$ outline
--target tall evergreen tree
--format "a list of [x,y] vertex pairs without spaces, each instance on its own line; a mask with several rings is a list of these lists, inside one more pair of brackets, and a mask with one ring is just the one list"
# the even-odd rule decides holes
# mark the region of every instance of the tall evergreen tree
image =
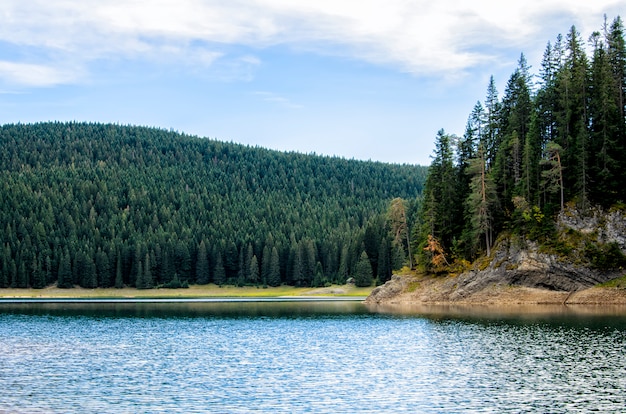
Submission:
[[468,174],[471,178],[470,186],[471,191],[466,200],[467,222],[467,230],[470,257],[474,256],[479,246],[484,246],[489,257],[490,251],[494,236],[492,212],[496,201],[495,186],[490,174],[487,170],[486,159],[486,152],[481,144],[478,149],[477,157],[472,159],[468,170]]
[[[616,122],[617,126],[615,152],[619,155],[612,157],[619,161],[617,170],[621,172],[621,177],[617,180],[623,183],[623,178],[626,178],[626,73],[626,47],[624,27],[621,17],[617,16],[613,21],[606,33],[606,41],[608,49],[608,59],[611,67],[613,78],[613,84],[612,95],[619,113],[619,118]],[[625,200],[622,192],[621,202]]]
[[40,258],[34,255],[32,265],[32,278],[31,287],[35,289],[42,289],[46,286],[46,282],[45,275]]
[[378,284],[383,284],[387,281],[391,279],[392,274],[391,255],[391,244],[389,239],[387,236],[383,236],[380,242],[379,246],[378,257],[377,280]]
[[588,132],[587,127],[589,123],[587,110],[588,88],[588,63],[578,31],[573,25],[566,37],[565,57],[563,66],[557,77],[557,90],[559,94],[560,102],[559,131],[557,143],[563,148],[562,158],[563,169],[568,173],[564,176],[565,182],[566,198],[575,198],[583,208],[588,206]]
[[[502,102],[499,135],[499,147],[494,168],[494,179],[496,183],[500,201],[503,205],[505,211],[511,211],[512,198],[523,193],[523,177],[524,153],[532,112],[532,102],[531,100],[528,67],[523,53],[519,59],[518,66],[508,81]],[[501,221],[505,217],[500,217]]]
[[360,256],[359,260],[357,263],[354,275],[355,285],[359,287],[364,287],[371,286],[373,279],[372,269],[369,260],[365,251],[363,251]]
[[454,222],[454,212],[457,206],[454,205],[457,199],[455,182],[456,176],[453,161],[453,150],[451,142],[451,136],[445,133],[443,129],[438,132],[435,143],[435,154],[424,188],[424,200],[422,208],[422,223],[421,239],[425,242],[429,234],[438,239],[448,250],[452,245],[452,241],[455,235],[454,230],[458,223]]
[[486,99],[485,102],[485,123],[483,143],[487,153],[487,160],[488,166],[491,166],[495,161],[498,145],[499,147],[498,137],[499,133],[498,128],[500,116],[500,106],[497,89],[495,84],[495,80],[493,76],[491,76],[489,81]]
[[281,283],[280,271],[279,256],[277,248],[275,246],[272,248],[271,255],[269,261],[270,262],[267,275],[267,284],[270,286],[279,286]]
[[612,157],[619,153],[616,149],[620,132],[620,128],[623,123],[620,119],[621,115],[615,95],[615,86],[611,67],[606,47],[599,32],[595,32],[590,39],[593,45],[593,59],[591,67],[589,114],[592,122],[589,140],[588,162],[589,166],[589,179],[593,184],[589,189],[590,199],[594,202],[609,206],[617,201],[620,190],[618,161]]
[[143,273],[143,278],[142,283],[143,281],[144,288],[149,289],[153,288],[154,284],[152,268],[152,263],[150,259],[150,254],[146,252],[144,260]]
[[123,275],[122,264],[122,260],[121,253],[118,249],[116,256],[116,268],[114,286],[116,289],[120,289],[124,287]]
[[57,287],[65,289],[73,287],[72,273],[71,264],[71,259],[68,251],[64,251],[60,259],[58,271],[58,276]]
[[259,282],[260,278],[260,273],[258,261],[258,260],[255,254],[250,261],[249,270],[249,282],[253,284],[257,284]]
[[222,259],[221,254],[218,253],[216,259],[215,267],[214,272],[214,283],[219,286],[221,286],[225,284],[227,280],[226,272],[224,264]]
[[111,275],[109,259],[108,255],[99,247],[95,257],[95,262],[98,286],[105,288],[111,287]]
[[201,285],[205,285],[209,283],[210,280],[208,256],[206,245],[203,239],[198,247],[196,263],[196,282]]

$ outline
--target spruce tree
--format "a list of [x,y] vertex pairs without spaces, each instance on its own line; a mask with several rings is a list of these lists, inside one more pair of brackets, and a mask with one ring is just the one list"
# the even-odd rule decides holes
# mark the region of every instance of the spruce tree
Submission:
[[372,267],[371,266],[369,260],[365,251],[363,251],[357,263],[356,268],[354,274],[355,285],[359,287],[366,287],[371,286],[373,279]]
[[256,255],[253,255],[251,261],[250,259],[249,272],[248,281],[253,284],[258,284],[260,278],[260,274],[258,262]]
[[143,270],[143,282],[144,286],[146,289],[150,289],[154,287],[153,275],[152,268],[152,262],[150,258],[151,257],[149,253],[146,253],[145,256]]
[[271,253],[269,261],[269,267],[267,277],[267,284],[270,286],[278,286],[281,284],[280,267],[278,251],[275,246],[273,247]]
[[214,283],[219,286],[221,286],[225,284],[227,280],[227,278],[224,264],[222,258],[221,254],[218,253],[216,259],[215,267],[214,272]]
[[378,258],[377,281],[378,284],[383,284],[387,281],[391,279],[392,274],[391,261],[391,245],[388,237],[384,236],[381,240],[379,245]]
[[123,276],[122,263],[122,259],[120,251],[118,249],[116,257],[116,267],[115,278],[114,287],[118,289],[120,289],[124,287]]
[[208,255],[206,245],[203,239],[198,247],[196,263],[196,280],[197,284],[201,285],[205,285],[209,283],[209,270]]
[[477,157],[471,160],[468,170],[468,174],[471,178],[470,187],[471,190],[465,202],[467,214],[467,223],[466,232],[468,240],[470,258],[474,256],[481,245],[485,248],[488,256],[493,242],[493,208],[496,202],[495,186],[490,174],[487,170],[486,159],[486,152],[481,143],[478,149]]
[[60,259],[58,270],[58,274],[57,287],[65,289],[73,287],[72,276],[71,261],[69,253],[66,251],[64,251]]

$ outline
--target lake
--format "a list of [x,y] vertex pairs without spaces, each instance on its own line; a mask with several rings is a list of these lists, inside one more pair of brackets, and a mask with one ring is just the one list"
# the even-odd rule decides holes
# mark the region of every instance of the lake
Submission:
[[0,303],[0,412],[51,413],[81,412],[116,413],[214,412],[223,413],[268,412],[313,412],[317,413],[396,412],[448,413],[453,412],[623,412],[626,408],[626,308],[545,307],[511,308],[459,307],[368,307],[358,302],[241,302],[123,303]]

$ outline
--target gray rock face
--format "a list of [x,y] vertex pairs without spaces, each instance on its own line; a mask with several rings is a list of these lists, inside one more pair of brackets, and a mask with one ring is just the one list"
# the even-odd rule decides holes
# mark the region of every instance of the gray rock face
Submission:
[[588,288],[597,284],[605,282],[619,276],[621,272],[602,272],[560,261],[553,255],[539,253],[536,243],[528,242],[523,246],[512,245],[508,246],[501,246],[496,250],[494,258],[486,269],[469,271],[458,276],[456,280],[456,288],[450,295],[450,300],[460,300],[489,286],[496,284],[531,287],[557,291],[572,292]]
[[[576,292],[624,275],[624,270],[602,271],[583,266],[579,260],[575,264],[551,254],[540,252],[537,243],[521,239],[506,239],[494,247],[493,256],[486,268],[472,270],[442,282],[436,294],[431,292],[429,300],[453,301],[461,301],[491,286],[520,286],[562,292]],[[559,216],[557,226],[561,232],[566,233],[571,229],[586,236],[586,240],[597,243],[617,243],[622,252],[626,254],[626,213],[622,211],[604,212],[598,208],[585,215],[574,209],[568,209]],[[385,302],[406,291],[408,282],[406,278],[395,276],[388,283],[373,290],[367,301],[374,303]]]
[[599,230],[599,241],[606,243],[615,242],[623,253],[626,254],[626,214],[621,211],[612,211],[607,214],[604,225]]
[[[571,292],[584,289],[620,276],[624,271],[601,271],[570,263],[556,256],[539,252],[539,246],[534,242],[524,240],[516,242],[502,243],[497,247],[492,261],[486,269],[478,271],[470,271],[459,276],[457,294],[461,296],[481,289],[492,283],[504,284]],[[557,226],[561,231],[571,229],[594,238],[600,243],[617,243],[621,250],[626,253],[626,218],[623,211],[604,212],[599,209],[593,209],[586,216],[574,209],[569,209],[559,215]]]
[[626,212],[618,210],[606,212],[598,208],[593,208],[587,214],[583,214],[575,209],[567,209],[559,215],[557,224],[560,229],[572,229],[583,234],[597,234],[597,240],[602,243],[617,243],[621,251],[626,255]]
[[375,303],[381,303],[398,295],[404,291],[407,287],[406,279],[398,275],[393,275],[391,280],[387,281],[384,285],[376,287],[370,294],[367,299],[368,302]]

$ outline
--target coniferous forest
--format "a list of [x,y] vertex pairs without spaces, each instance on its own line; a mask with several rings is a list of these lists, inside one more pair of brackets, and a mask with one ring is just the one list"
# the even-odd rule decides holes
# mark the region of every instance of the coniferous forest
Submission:
[[360,286],[390,279],[392,267],[403,266],[408,253],[407,216],[416,215],[417,200],[427,173],[426,167],[377,163],[267,150],[184,135],[154,128],[82,123],[42,123],[29,125],[5,125],[0,128],[0,226],[1,230],[0,287],[39,288],[55,284],[59,287],[184,287],[190,284],[208,284],[322,286],[331,283],[343,283],[352,276]]
[[503,232],[517,234],[549,244],[555,242],[555,218],[568,205],[583,212],[592,207],[623,208],[626,200],[626,52],[623,21],[618,17],[611,22],[605,19],[601,29],[583,40],[573,25],[565,37],[558,35],[555,41],[548,42],[537,74],[533,74],[523,54],[508,81],[500,100],[493,76],[488,85],[484,103],[478,102],[470,113],[465,132],[460,138],[440,130],[436,138],[434,159],[425,185],[423,203],[414,232],[415,249],[426,267],[450,264],[447,258],[472,260],[481,254],[489,254],[497,236]]
[[470,261],[489,253],[499,235],[515,233],[548,245],[557,243],[554,220],[567,204],[583,212],[591,207],[624,208],[626,171],[626,51],[623,22],[619,16],[583,40],[575,27],[547,44],[538,73],[532,73],[523,53],[500,98],[492,76],[483,102],[477,102],[469,116],[463,136],[448,135],[442,128],[437,134],[431,167],[396,165],[265,150],[151,128],[87,123],[49,123],[0,126],[0,224],[1,228],[0,287],[124,287],[183,287],[192,284],[207,284],[323,286],[353,278],[358,286],[386,282],[395,268],[419,265],[429,268],[450,264],[453,260]]

